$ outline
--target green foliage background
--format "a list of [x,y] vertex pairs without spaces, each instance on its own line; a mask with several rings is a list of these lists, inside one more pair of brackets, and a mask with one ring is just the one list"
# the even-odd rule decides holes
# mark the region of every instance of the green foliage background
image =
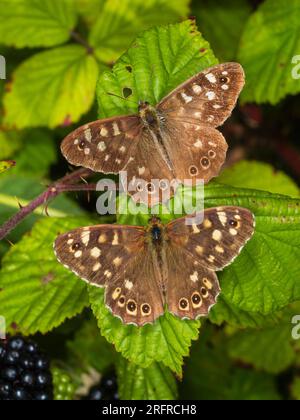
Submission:
[[[205,206],[238,205],[249,208],[255,215],[257,223],[255,235],[234,263],[219,274],[223,293],[206,321],[183,321],[167,313],[154,324],[140,328],[124,325],[108,311],[103,302],[103,290],[88,286],[58,264],[51,248],[57,234],[76,227],[105,222],[83,196],[78,200],[74,194],[60,196],[48,206],[49,217],[39,208],[8,236],[14,246],[3,240],[0,245],[0,315],[5,316],[10,331],[36,336],[65,372],[70,372],[76,388],[82,385],[92,368],[102,374],[114,366],[118,374],[119,390],[121,399],[300,399],[300,342],[292,339],[292,317],[300,312],[300,209],[299,187],[288,175],[263,162],[242,160],[223,171],[219,178],[206,187]],[[264,0],[254,9],[254,2],[243,0],[209,1],[168,0],[0,0],[0,54],[6,57],[8,78],[0,83],[0,225],[16,212],[20,202],[23,206],[43,191],[48,184],[66,173],[68,169],[59,152],[59,144],[64,136],[78,126],[97,118],[136,112],[135,101],[146,100],[154,105],[172,89],[196,72],[222,61],[237,60],[244,66],[247,82],[241,96],[241,104],[268,104],[266,113],[280,112],[283,102],[293,95],[299,106],[300,82],[291,76],[295,65],[292,58],[300,53],[300,1]],[[140,214],[118,217],[118,223],[145,224],[148,218]],[[106,94],[124,95],[124,88],[131,91],[131,102]],[[121,197],[118,204],[125,205],[128,198]],[[172,220],[173,213],[163,219]],[[197,19],[186,20],[191,14]],[[12,167],[11,159],[18,163]]]

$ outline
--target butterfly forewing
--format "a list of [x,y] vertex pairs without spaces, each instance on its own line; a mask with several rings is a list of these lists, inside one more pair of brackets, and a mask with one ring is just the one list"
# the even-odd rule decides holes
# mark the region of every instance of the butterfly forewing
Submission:
[[64,266],[72,271],[82,279],[96,286],[103,286],[108,282],[115,280],[121,276],[122,272],[133,259],[144,250],[145,242],[145,229],[141,227],[127,226],[103,225],[89,227],[79,228],[61,235],[56,239],[54,247],[57,258]]
[[254,232],[255,222],[253,214],[249,210],[239,207],[221,207],[204,210],[204,222],[198,223],[196,217],[194,224],[189,225],[187,222],[187,217],[180,218],[172,222],[167,225],[167,234],[171,242],[178,247],[183,248],[186,254],[192,256],[200,263],[202,267],[215,271],[222,269],[233,261],[239,254],[242,248],[252,236]]
[[214,127],[220,126],[230,115],[235,105],[239,95],[244,85],[244,72],[241,66],[237,63],[223,63],[207,69],[197,74],[177,88],[161,101],[157,108],[159,112],[163,113],[170,119],[175,119],[182,122],[191,122],[196,121]]
[[124,116],[95,121],[78,128],[67,136],[62,143],[61,150],[66,159],[73,165],[85,167],[97,172],[112,173],[116,174],[125,168],[128,163],[137,158],[136,148],[141,136],[142,129],[141,122],[138,116]]

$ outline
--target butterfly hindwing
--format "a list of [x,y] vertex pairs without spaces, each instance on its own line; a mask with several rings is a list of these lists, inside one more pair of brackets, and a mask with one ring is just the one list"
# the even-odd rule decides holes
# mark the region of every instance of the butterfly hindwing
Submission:
[[132,259],[125,269],[123,267],[121,276],[117,279],[113,279],[107,285],[105,293],[105,300],[106,304],[113,314],[121,319],[124,323],[141,326],[147,323],[152,323],[160,316],[164,314],[163,296],[159,285],[161,284],[161,275],[158,267],[148,249],[145,250]]
[[201,266],[198,260],[185,252],[183,248],[176,247],[171,244],[167,249],[168,275],[168,279],[166,289],[166,298],[168,311],[181,318],[196,319],[202,316],[206,316],[209,312],[211,307],[215,304],[220,291],[218,279],[215,272]]
[[214,127],[220,126],[230,115],[235,105],[241,90],[243,88],[245,80],[244,71],[239,63],[230,63],[219,64],[213,67],[207,69],[195,75],[174,90],[166,97],[161,101],[157,108],[159,112],[162,112],[170,120],[177,120],[183,122],[192,122],[194,121]]
[[57,258],[64,266],[72,271],[82,279],[91,284],[97,286],[105,286],[106,283],[119,278],[122,272],[136,255],[143,251],[145,244],[145,231],[143,227],[107,225],[100,225],[76,229],[67,233],[58,236],[55,242],[54,247]]
[[255,226],[255,222],[253,214],[249,210],[239,207],[220,207],[204,210],[204,220],[199,223],[196,216],[193,223],[191,216],[180,218],[168,224],[166,228],[168,237],[172,243],[178,247],[183,248],[185,253],[193,257],[200,263],[202,267],[215,271],[221,270],[232,262],[239,254],[242,248],[253,235]]
[[228,147],[226,142],[222,134],[214,128],[209,126],[194,122],[189,122],[167,121],[164,132],[165,143],[172,161],[176,178],[184,184],[188,183],[195,185],[200,180],[206,183],[212,178],[218,175],[225,160]]

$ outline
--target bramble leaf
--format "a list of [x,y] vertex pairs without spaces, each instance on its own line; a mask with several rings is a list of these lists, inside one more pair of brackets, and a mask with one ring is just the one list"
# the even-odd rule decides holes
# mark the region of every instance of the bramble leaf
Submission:
[[2,267],[0,273],[0,301],[1,315],[5,317],[7,325],[16,324],[21,332],[26,335],[38,332],[46,333],[59,325],[66,319],[72,317],[81,312],[88,303],[88,298],[85,283],[75,278],[76,277],[57,262],[53,249],[53,242],[58,234],[81,225],[91,224],[91,219],[86,217],[63,219],[54,218],[44,219],[36,223],[32,231],[28,234],[6,254],[2,261]]
[[5,94],[4,99],[5,114],[4,123],[12,127],[23,128],[30,127],[47,126],[52,128],[65,123],[76,122],[84,113],[88,111],[93,102],[96,83],[99,71],[98,65],[94,57],[87,52],[81,45],[69,45],[38,53],[23,62],[15,72],[10,91]]
[[143,368],[127,361],[125,358],[119,358],[119,361],[117,365],[117,369],[119,386],[119,394],[121,400],[175,400],[177,397],[177,387],[175,378],[168,368],[159,363],[154,363],[147,368]]
[[[107,71],[101,74],[97,88],[97,95],[100,117],[108,117],[137,112],[138,102],[142,100],[155,104],[178,85],[194,74],[210,66],[218,64],[209,45],[197,30],[194,22],[190,20],[179,24],[153,28],[141,34],[125,54],[121,56],[114,66],[112,71]],[[123,88],[131,88],[130,102],[107,94],[112,93],[123,97]]]
[[198,330],[200,325],[199,321],[183,321],[176,317],[168,313],[161,317],[153,324],[148,324],[141,328],[133,325],[124,325],[119,318],[114,317],[104,303],[104,290],[90,286],[89,290],[91,306],[98,323],[101,333],[110,343],[114,344],[117,351],[130,361],[144,368],[148,367],[155,361],[162,362],[179,375],[181,375],[183,357],[188,355],[191,341],[197,339],[198,335]]
[[72,0],[0,0],[0,39],[2,44],[12,46],[19,48],[28,47],[47,47],[61,44],[67,41],[70,37],[71,30],[76,26],[77,20],[76,10]]
[[[171,2],[167,0],[130,0],[107,0],[96,7],[97,18],[92,26],[89,38],[89,43],[96,49],[96,53],[99,59],[107,63],[112,62],[118,58],[128,47],[138,33],[149,28],[153,25],[159,25],[176,22],[180,19],[187,17],[189,8],[188,9],[189,0],[182,0],[179,2]],[[87,16],[87,8],[84,8]]]
[[254,161],[241,161],[233,166],[224,170],[218,178],[218,183],[225,184],[240,188],[252,188],[258,190],[268,191],[268,192],[287,195],[293,197],[299,197],[299,188],[291,178],[282,171],[276,171],[272,166],[265,163]]
[[223,62],[235,60],[238,49],[240,38],[251,12],[251,6],[247,0],[229,0],[221,2],[218,0],[211,0],[208,2],[204,0],[198,0],[195,4],[193,13],[196,14],[198,26],[203,36],[207,39],[218,58]]
[[299,74],[300,26],[300,4],[298,0],[267,0],[262,3],[254,14],[252,14],[246,26],[241,39],[238,59],[245,69],[247,82],[241,96],[243,102],[269,103],[276,104],[288,94],[296,94],[300,92]]

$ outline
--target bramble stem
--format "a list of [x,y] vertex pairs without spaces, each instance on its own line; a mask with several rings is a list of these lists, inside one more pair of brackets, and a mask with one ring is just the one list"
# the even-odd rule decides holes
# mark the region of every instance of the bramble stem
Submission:
[[96,184],[77,184],[82,180],[91,176],[95,173],[91,170],[82,168],[72,173],[67,175],[49,186],[46,190],[27,205],[20,208],[19,212],[13,216],[0,227],[0,240],[1,240],[8,236],[10,232],[16,228],[24,219],[36,209],[42,205],[46,204],[52,199],[56,197],[60,194],[64,192],[79,191],[96,191]]

